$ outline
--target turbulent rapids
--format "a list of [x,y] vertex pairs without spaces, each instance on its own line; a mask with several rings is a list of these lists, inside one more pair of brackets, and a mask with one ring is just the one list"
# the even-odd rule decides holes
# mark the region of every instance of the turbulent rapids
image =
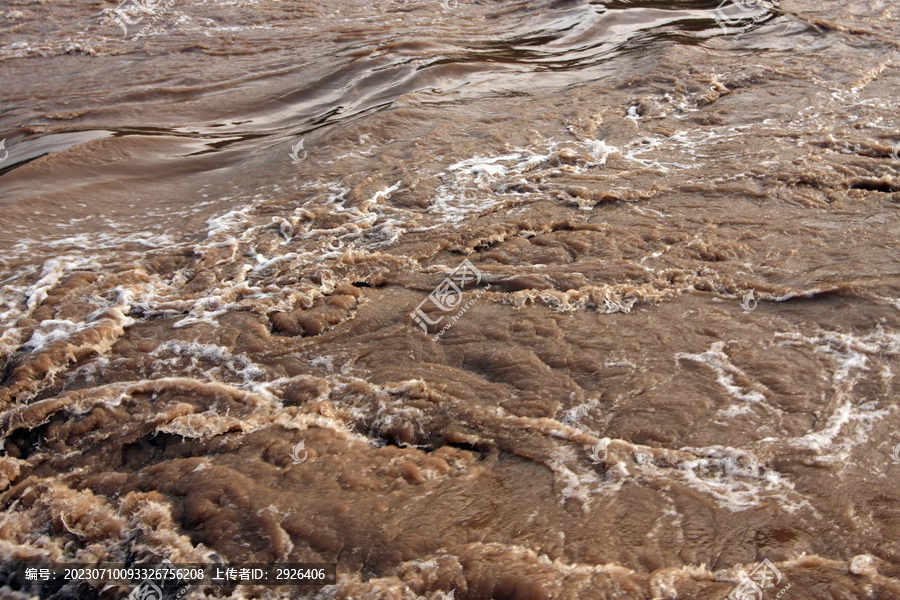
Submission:
[[[900,599],[900,178],[900,8],[893,2],[582,0],[249,0],[36,2],[12,0],[0,7],[0,206],[4,223],[0,254],[0,598],[19,600],[281,598],[415,600],[661,599],[703,600]],[[20,578],[22,567],[45,564],[162,563],[183,564],[336,564],[336,581],[316,586],[196,584],[158,597],[132,585],[84,581],[55,585]]]

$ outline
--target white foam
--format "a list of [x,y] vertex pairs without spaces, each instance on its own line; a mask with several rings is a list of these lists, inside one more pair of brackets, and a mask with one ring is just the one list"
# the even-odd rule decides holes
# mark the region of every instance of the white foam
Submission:
[[[160,359],[153,362],[152,367],[154,371],[162,373],[170,371],[167,367],[175,366],[179,358],[189,358],[189,368],[198,373],[202,373],[211,380],[232,379],[237,379],[239,383],[249,383],[264,377],[267,371],[243,355],[234,355],[227,347],[210,344],[203,344],[195,342],[184,342],[180,340],[170,340],[161,344],[151,352],[151,356]],[[172,354],[172,358],[162,358]],[[215,365],[209,368],[209,364]]]
[[309,365],[316,367],[322,367],[326,368],[330,372],[334,371],[333,361],[334,363],[334,357],[332,356],[321,355],[307,361]]
[[[437,220],[437,224],[419,230],[426,230],[442,224],[455,224],[472,215],[492,208],[502,201],[515,201],[520,196],[513,191],[523,185],[528,185],[525,175],[548,164],[556,153],[569,152],[567,157],[577,159],[576,164],[567,164],[563,167],[551,169],[547,174],[578,173],[605,164],[609,155],[619,150],[602,140],[577,140],[564,142],[547,141],[544,148],[517,148],[512,152],[494,156],[479,155],[456,162],[447,167],[443,184],[437,187],[428,210],[429,216]],[[492,188],[486,185],[496,181]]]
[[78,323],[68,320],[53,320],[42,321],[29,339],[22,347],[26,350],[36,352],[43,350],[49,344],[55,341],[68,338],[74,333],[85,329],[89,326],[85,323]]
[[[800,437],[788,439],[790,444],[815,450],[820,452],[823,459],[840,460],[847,458],[855,446],[866,442],[869,438],[868,434],[874,424],[887,417],[894,412],[893,408],[876,410],[871,403],[858,406],[853,406],[849,401],[838,406],[836,410],[829,416],[823,428]],[[852,429],[855,424],[857,431],[856,435],[850,435],[847,429]]]
[[750,390],[735,383],[735,376],[749,379],[745,372],[733,365],[729,356],[724,352],[725,342],[720,341],[713,343],[708,351],[698,354],[680,353],[676,355],[676,359],[690,360],[710,367],[717,375],[717,381],[730,396],[743,402],[762,402],[767,399],[762,392],[765,388],[761,384],[755,383]]
[[651,476],[663,480],[677,480],[710,497],[720,506],[734,512],[741,512],[775,500],[781,508],[791,512],[812,506],[795,491],[793,483],[781,474],[764,466],[751,452],[722,446],[712,446],[702,448],[683,447],[679,452],[689,452],[697,457],[692,459],[680,459],[669,456],[665,462],[666,466],[660,466],[653,460],[651,451],[636,452],[635,458],[639,468],[636,478]]
[[585,459],[572,448],[559,446],[552,451],[551,459],[547,462],[547,466],[553,471],[555,481],[562,483],[561,500],[573,499],[579,502],[584,506],[589,506],[594,492],[603,484],[600,478],[593,470],[581,469],[576,472],[567,465],[581,464]]
[[26,305],[28,309],[32,310],[42,303],[47,297],[50,290],[57,286],[63,276],[77,268],[82,267],[88,262],[83,257],[62,256],[48,260],[44,263],[41,278],[26,291],[27,300]]
[[786,440],[767,438],[763,441],[780,441],[817,451],[821,460],[836,461],[846,460],[856,447],[870,441],[870,433],[876,424],[888,418],[897,411],[893,403],[879,409],[877,401],[861,401],[854,392],[858,380],[873,372],[877,373],[885,387],[890,387],[893,376],[890,366],[891,359],[900,355],[900,333],[889,333],[879,327],[875,332],[862,336],[832,331],[824,331],[812,336],[795,333],[777,335],[783,345],[810,347],[816,353],[831,360],[831,392],[824,405],[832,409],[819,428],[804,435]]
[[558,417],[558,421],[573,428],[585,431],[593,435],[597,436],[598,432],[581,424],[581,420],[589,414],[593,410],[600,408],[599,398],[587,398],[584,402],[573,407],[565,411]]

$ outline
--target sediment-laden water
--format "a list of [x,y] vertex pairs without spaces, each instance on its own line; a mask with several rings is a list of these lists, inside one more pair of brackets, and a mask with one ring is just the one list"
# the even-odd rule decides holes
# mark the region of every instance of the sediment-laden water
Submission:
[[[145,2],[8,0],[0,12],[0,211],[0,429],[0,559],[5,573],[21,564],[161,560],[177,563],[337,563],[337,584],[324,587],[191,587],[186,598],[444,599],[720,599],[743,592],[762,563],[779,576],[740,598],[900,598],[900,109],[900,5],[885,0],[749,2],[399,0],[375,2],[286,0]],[[7,583],[0,595],[10,598],[124,598],[130,588],[80,584],[52,593]]]

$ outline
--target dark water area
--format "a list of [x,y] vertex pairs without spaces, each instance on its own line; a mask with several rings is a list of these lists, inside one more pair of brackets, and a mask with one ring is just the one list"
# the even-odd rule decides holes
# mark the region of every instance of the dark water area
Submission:
[[900,598],[900,248],[900,5],[884,0],[686,1],[404,0],[377,2],[275,0],[9,1],[0,6],[0,517],[0,599],[126,599],[133,587],[80,582],[58,591],[12,582],[7,575],[22,565],[45,563],[336,563],[337,581],[324,587],[191,585],[184,598],[284,598],[414,600]]

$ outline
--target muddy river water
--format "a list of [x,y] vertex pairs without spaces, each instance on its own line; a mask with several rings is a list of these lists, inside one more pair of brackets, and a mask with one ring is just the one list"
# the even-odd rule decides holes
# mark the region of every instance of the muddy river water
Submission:
[[[320,587],[192,586],[186,598],[289,598],[410,600],[900,598],[900,5],[893,1],[641,0],[176,0],[5,0],[0,15],[0,575],[41,562],[336,563],[337,583]],[[131,588],[82,582],[58,590],[0,580],[3,598],[124,598]]]

